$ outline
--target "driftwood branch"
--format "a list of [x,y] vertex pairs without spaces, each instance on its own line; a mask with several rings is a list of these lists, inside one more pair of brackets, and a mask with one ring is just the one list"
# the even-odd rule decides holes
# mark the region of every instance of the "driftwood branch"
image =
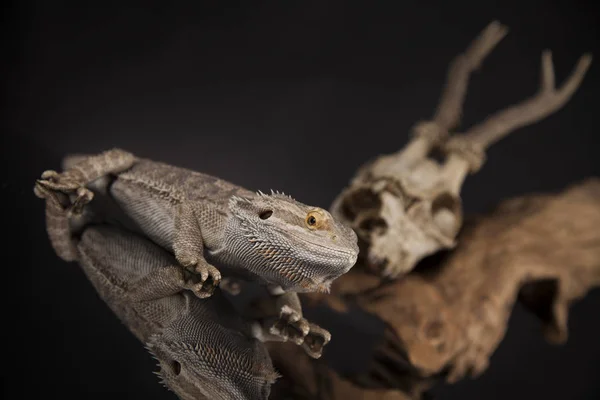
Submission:
[[303,393],[305,397],[295,393],[296,398],[342,399],[353,398],[418,398],[437,378],[453,382],[466,376],[477,376],[487,368],[490,357],[504,336],[511,311],[516,301],[520,301],[541,319],[545,338],[554,344],[567,340],[568,306],[600,283],[600,200],[600,179],[589,179],[558,194],[531,195],[505,201],[490,214],[469,221],[460,235],[460,246],[437,263],[419,268],[400,280],[385,282],[359,268],[352,270],[334,283],[331,294],[306,294],[303,299],[306,304],[325,304],[343,313],[350,302],[382,319],[387,325],[386,332],[374,354],[367,373],[357,376],[343,378],[320,362],[313,362],[289,346],[277,344],[271,348],[276,366],[284,374],[278,390],[288,386]]
[[492,214],[469,224],[461,235],[461,245],[434,271],[415,274],[366,294],[358,294],[355,299],[361,307],[376,314],[387,322],[401,342],[412,365],[429,377],[448,368],[448,381],[454,381],[466,375],[477,375],[486,369],[489,358],[503,337],[512,307],[518,298],[543,320],[545,337],[551,342],[560,343],[566,341],[568,306],[591,288],[600,284],[600,230],[596,229],[600,221],[600,179],[591,179],[556,196],[544,195],[524,197],[506,201]]
[[344,378],[321,362],[312,360],[289,343],[278,343],[272,342],[267,345],[273,361],[283,376],[272,386],[271,399],[283,399],[306,400],[310,399],[329,400],[348,400],[352,399],[373,400],[411,400],[411,396],[397,389],[375,388],[371,389],[363,387],[356,383]]

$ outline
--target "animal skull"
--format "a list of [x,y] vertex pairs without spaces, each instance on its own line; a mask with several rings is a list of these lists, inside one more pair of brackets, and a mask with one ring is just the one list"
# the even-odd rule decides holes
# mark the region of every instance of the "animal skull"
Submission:
[[[540,91],[534,96],[520,103],[492,115],[463,134],[448,134],[459,122],[469,77],[507,32],[506,27],[494,21],[480,34],[465,52],[457,57],[450,66],[445,90],[432,120],[419,122],[413,128],[412,138],[406,146],[398,152],[380,157],[362,167],[349,185],[334,201],[331,207],[331,214],[352,226],[359,238],[360,254],[369,268],[378,270],[381,275],[393,278],[409,272],[423,258],[440,250],[454,247],[463,219],[460,192],[466,176],[479,170],[485,160],[485,149],[511,131],[540,120],[561,108],[570,98],[579,86],[591,62],[591,54],[586,54],[581,57],[571,75],[559,89],[555,87],[553,66],[550,51],[542,53],[542,75]],[[445,159],[439,163],[432,156],[434,151],[440,151]]]

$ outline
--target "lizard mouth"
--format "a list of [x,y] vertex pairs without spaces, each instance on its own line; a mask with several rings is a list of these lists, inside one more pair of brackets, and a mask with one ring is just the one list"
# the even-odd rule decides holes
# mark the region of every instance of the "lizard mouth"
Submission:
[[311,246],[319,248],[324,250],[324,252],[329,253],[333,252],[341,258],[345,258],[349,260],[353,264],[355,263],[359,252],[352,250],[343,250],[339,248],[334,248],[330,246],[323,245],[322,243],[312,241],[305,238],[299,236],[293,233],[287,232],[287,233],[299,242],[303,242],[308,244]]

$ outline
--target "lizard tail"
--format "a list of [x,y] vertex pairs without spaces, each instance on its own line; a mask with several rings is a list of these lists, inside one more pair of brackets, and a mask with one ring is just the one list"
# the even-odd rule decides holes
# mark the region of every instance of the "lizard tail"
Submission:
[[45,200],[45,215],[46,229],[51,245],[58,256],[65,261],[74,261],[78,259],[77,244],[77,240],[72,234],[69,218],[69,212],[63,206],[57,194],[47,189],[42,185],[37,183],[34,187],[34,192],[36,196]]
[[92,156],[91,154],[86,154],[74,153],[76,154],[71,154],[67,155],[63,158],[61,162],[61,166],[62,170],[68,170],[70,169],[82,161]]
[[51,198],[46,199],[46,228],[50,242],[57,255],[62,259],[68,262],[77,260],[78,256],[77,247],[77,239],[72,236],[69,220],[67,213],[58,202]]

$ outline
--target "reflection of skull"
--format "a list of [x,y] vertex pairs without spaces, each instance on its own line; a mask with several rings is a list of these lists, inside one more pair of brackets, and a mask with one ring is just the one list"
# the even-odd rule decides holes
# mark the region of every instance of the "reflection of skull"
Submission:
[[342,193],[332,206],[332,213],[352,226],[359,237],[362,257],[370,268],[379,269],[383,276],[396,277],[410,271],[423,258],[441,249],[453,247],[455,237],[462,221],[460,199],[446,191],[430,199],[409,197],[398,183],[388,179],[383,179],[373,183],[353,186]]

